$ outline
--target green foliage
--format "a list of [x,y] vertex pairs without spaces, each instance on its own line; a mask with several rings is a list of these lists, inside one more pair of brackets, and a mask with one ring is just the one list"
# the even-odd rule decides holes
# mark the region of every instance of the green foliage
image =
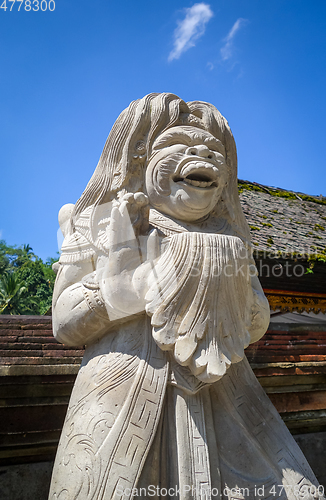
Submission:
[[3,240],[0,240],[0,275],[2,275],[8,271],[10,267],[10,258],[7,252],[7,248],[8,248]]
[[6,272],[1,276],[0,283],[0,314],[21,314],[22,309],[24,308],[22,298],[23,293],[27,290],[23,282],[19,278],[15,272]]
[[51,306],[55,275],[51,265],[58,259],[49,259],[45,262],[34,254],[30,245],[24,245],[20,247],[12,246],[8,246],[2,239],[0,242],[0,314],[26,314],[41,315],[46,313]]

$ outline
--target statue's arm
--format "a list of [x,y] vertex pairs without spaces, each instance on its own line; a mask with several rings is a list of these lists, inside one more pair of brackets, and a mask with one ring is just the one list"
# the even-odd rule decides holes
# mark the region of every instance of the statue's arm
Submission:
[[91,343],[102,336],[107,330],[110,323],[104,302],[101,295],[100,289],[96,285],[91,287],[87,286],[87,275],[91,276],[94,270],[92,262],[72,265],[63,264],[59,264],[58,272],[54,289],[52,314],[53,322],[53,330],[55,338],[60,342],[69,345],[82,345]]
[[59,264],[53,299],[53,329],[55,338],[60,342],[70,345],[80,345],[89,344],[100,338],[113,326],[125,321],[129,321],[131,317],[145,312],[145,296],[147,289],[147,277],[152,267],[152,261],[158,256],[159,248],[157,232],[153,231],[148,237],[142,236],[142,247],[139,237],[143,226],[147,231],[148,221],[148,199],[141,193],[127,193],[122,199],[120,204],[112,208],[109,224],[107,228],[107,241],[109,253],[104,254],[100,250],[90,261],[80,261],[73,264]]
[[254,261],[250,268],[255,269],[255,273],[251,273],[251,284],[254,296],[254,304],[252,308],[251,323],[249,330],[251,337],[251,343],[258,341],[265,333],[269,325],[270,317],[270,310],[268,301],[264,293],[258,278],[256,267]]

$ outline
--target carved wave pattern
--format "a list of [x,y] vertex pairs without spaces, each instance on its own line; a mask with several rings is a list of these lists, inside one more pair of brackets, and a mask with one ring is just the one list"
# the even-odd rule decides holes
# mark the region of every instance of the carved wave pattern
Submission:
[[248,329],[251,323],[250,314],[254,301],[248,274],[249,264],[245,247],[238,237],[200,233],[181,233],[172,236],[166,250],[156,264],[150,280],[152,284],[147,296],[147,313],[152,316],[153,337],[162,350],[173,350],[174,357],[180,365],[189,367],[194,375],[201,381],[211,383],[220,379],[232,363],[240,361],[244,356],[244,348],[248,346],[250,339]]

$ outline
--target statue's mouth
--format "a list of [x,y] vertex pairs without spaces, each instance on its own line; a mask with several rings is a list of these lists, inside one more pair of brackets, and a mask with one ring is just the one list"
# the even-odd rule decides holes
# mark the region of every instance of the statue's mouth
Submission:
[[179,173],[173,177],[174,182],[181,182],[185,183],[194,187],[203,188],[211,188],[217,187],[218,183],[218,169],[214,166],[212,164],[201,161],[195,162],[192,161],[185,164],[181,169]]

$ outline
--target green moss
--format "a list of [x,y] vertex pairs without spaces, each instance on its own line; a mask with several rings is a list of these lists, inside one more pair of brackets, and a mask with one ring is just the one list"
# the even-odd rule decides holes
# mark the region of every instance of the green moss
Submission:
[[283,234],[287,234],[287,232],[285,231],[283,231]]
[[278,210],[276,209],[271,211],[273,212],[271,213],[278,213]]
[[274,226],[270,223],[262,223],[262,226],[271,227],[272,227]]
[[249,226],[251,230],[255,231],[256,230],[260,231],[260,228],[256,226],[252,225]]
[[271,245],[272,243],[273,245],[274,241],[272,237],[270,237],[267,239],[267,243]]
[[297,199],[294,193],[289,192],[285,191],[274,191],[270,193],[274,196],[279,197],[280,197],[292,200],[296,200]]
[[252,243],[256,246],[258,246],[260,245],[256,242],[254,242]]
[[317,253],[309,255],[307,260],[311,263],[309,267],[312,268],[315,264],[315,262],[326,263],[326,259],[325,250],[326,249],[322,250],[322,253]]
[[301,200],[310,201],[318,204],[325,205],[326,205],[326,200],[324,199],[318,199],[308,195],[301,195],[299,196],[303,199]]
[[258,186],[252,184],[242,183],[239,185],[238,183],[238,188],[239,192],[242,192],[244,189],[252,191],[265,192],[263,189]]
[[316,223],[314,227],[315,232],[316,231],[320,231],[318,230],[322,231],[325,231],[325,227],[321,225]]
[[[276,188],[269,188],[264,189],[260,187],[250,183],[238,181],[238,189],[240,193],[244,190],[263,192],[269,192],[271,196],[279,197],[284,198],[290,200],[298,200],[297,196],[300,196],[301,200],[316,203],[322,205],[326,205],[326,199],[324,198],[322,199],[307,195],[303,194],[297,195],[291,192],[284,190],[280,190]],[[275,210],[274,213],[278,213]]]

